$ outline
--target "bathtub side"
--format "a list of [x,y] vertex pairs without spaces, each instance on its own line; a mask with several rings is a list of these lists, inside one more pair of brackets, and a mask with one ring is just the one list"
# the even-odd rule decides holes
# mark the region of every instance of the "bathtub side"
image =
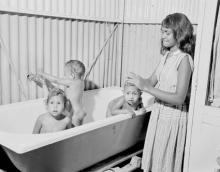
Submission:
[[129,115],[123,115],[124,120],[107,125],[103,127],[97,128],[88,132],[48,145],[38,149],[33,150],[23,154],[18,154],[6,148],[5,149],[8,155],[17,168],[22,171],[43,172],[49,171],[58,172],[62,171],[69,172],[79,171],[103,160],[109,157],[129,148],[144,139],[145,134],[149,115],[140,115],[132,120]]
[[36,120],[39,115],[46,112],[45,104],[44,101],[45,99],[40,98],[42,99],[31,100],[23,102],[14,103],[5,105],[0,105],[0,131],[2,132],[18,134],[32,133],[33,127]]

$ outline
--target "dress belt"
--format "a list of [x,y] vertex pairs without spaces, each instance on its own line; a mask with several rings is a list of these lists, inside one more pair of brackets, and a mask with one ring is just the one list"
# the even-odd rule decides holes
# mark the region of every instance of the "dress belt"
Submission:
[[181,109],[179,110],[188,109],[183,107],[187,107],[187,105],[186,104],[178,105],[173,105],[165,102],[158,99],[155,99],[154,102],[162,105],[176,109]]

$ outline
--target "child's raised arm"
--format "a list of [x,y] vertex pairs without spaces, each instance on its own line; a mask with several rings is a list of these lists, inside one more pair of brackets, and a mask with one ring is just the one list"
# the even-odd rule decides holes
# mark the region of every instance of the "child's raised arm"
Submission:
[[40,75],[45,78],[51,82],[55,83],[56,84],[67,86],[69,86],[72,81],[71,79],[63,78],[62,78],[48,74],[49,73],[42,73],[41,71]]

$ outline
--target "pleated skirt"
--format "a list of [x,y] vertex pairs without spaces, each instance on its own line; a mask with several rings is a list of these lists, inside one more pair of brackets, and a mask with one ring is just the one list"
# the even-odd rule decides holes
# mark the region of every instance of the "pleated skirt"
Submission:
[[183,158],[184,150],[186,137],[187,119],[187,114],[186,107],[182,105],[182,108],[176,108],[167,106],[156,102],[153,106],[151,115],[146,135],[144,148],[143,152],[142,163],[142,169],[146,172],[182,172]]

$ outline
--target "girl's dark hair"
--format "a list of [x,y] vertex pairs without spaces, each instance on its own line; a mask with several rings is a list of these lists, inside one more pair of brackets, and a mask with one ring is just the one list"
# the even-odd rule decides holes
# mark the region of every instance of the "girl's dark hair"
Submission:
[[[172,29],[174,36],[177,42],[177,47],[178,45],[179,49],[186,53],[190,54],[193,58],[194,54],[195,44],[195,38],[193,34],[193,27],[187,16],[181,13],[174,13],[167,16],[166,17],[162,22],[162,27],[168,28]],[[166,47],[164,47],[161,39],[161,52],[162,54],[168,50],[170,50]]]

